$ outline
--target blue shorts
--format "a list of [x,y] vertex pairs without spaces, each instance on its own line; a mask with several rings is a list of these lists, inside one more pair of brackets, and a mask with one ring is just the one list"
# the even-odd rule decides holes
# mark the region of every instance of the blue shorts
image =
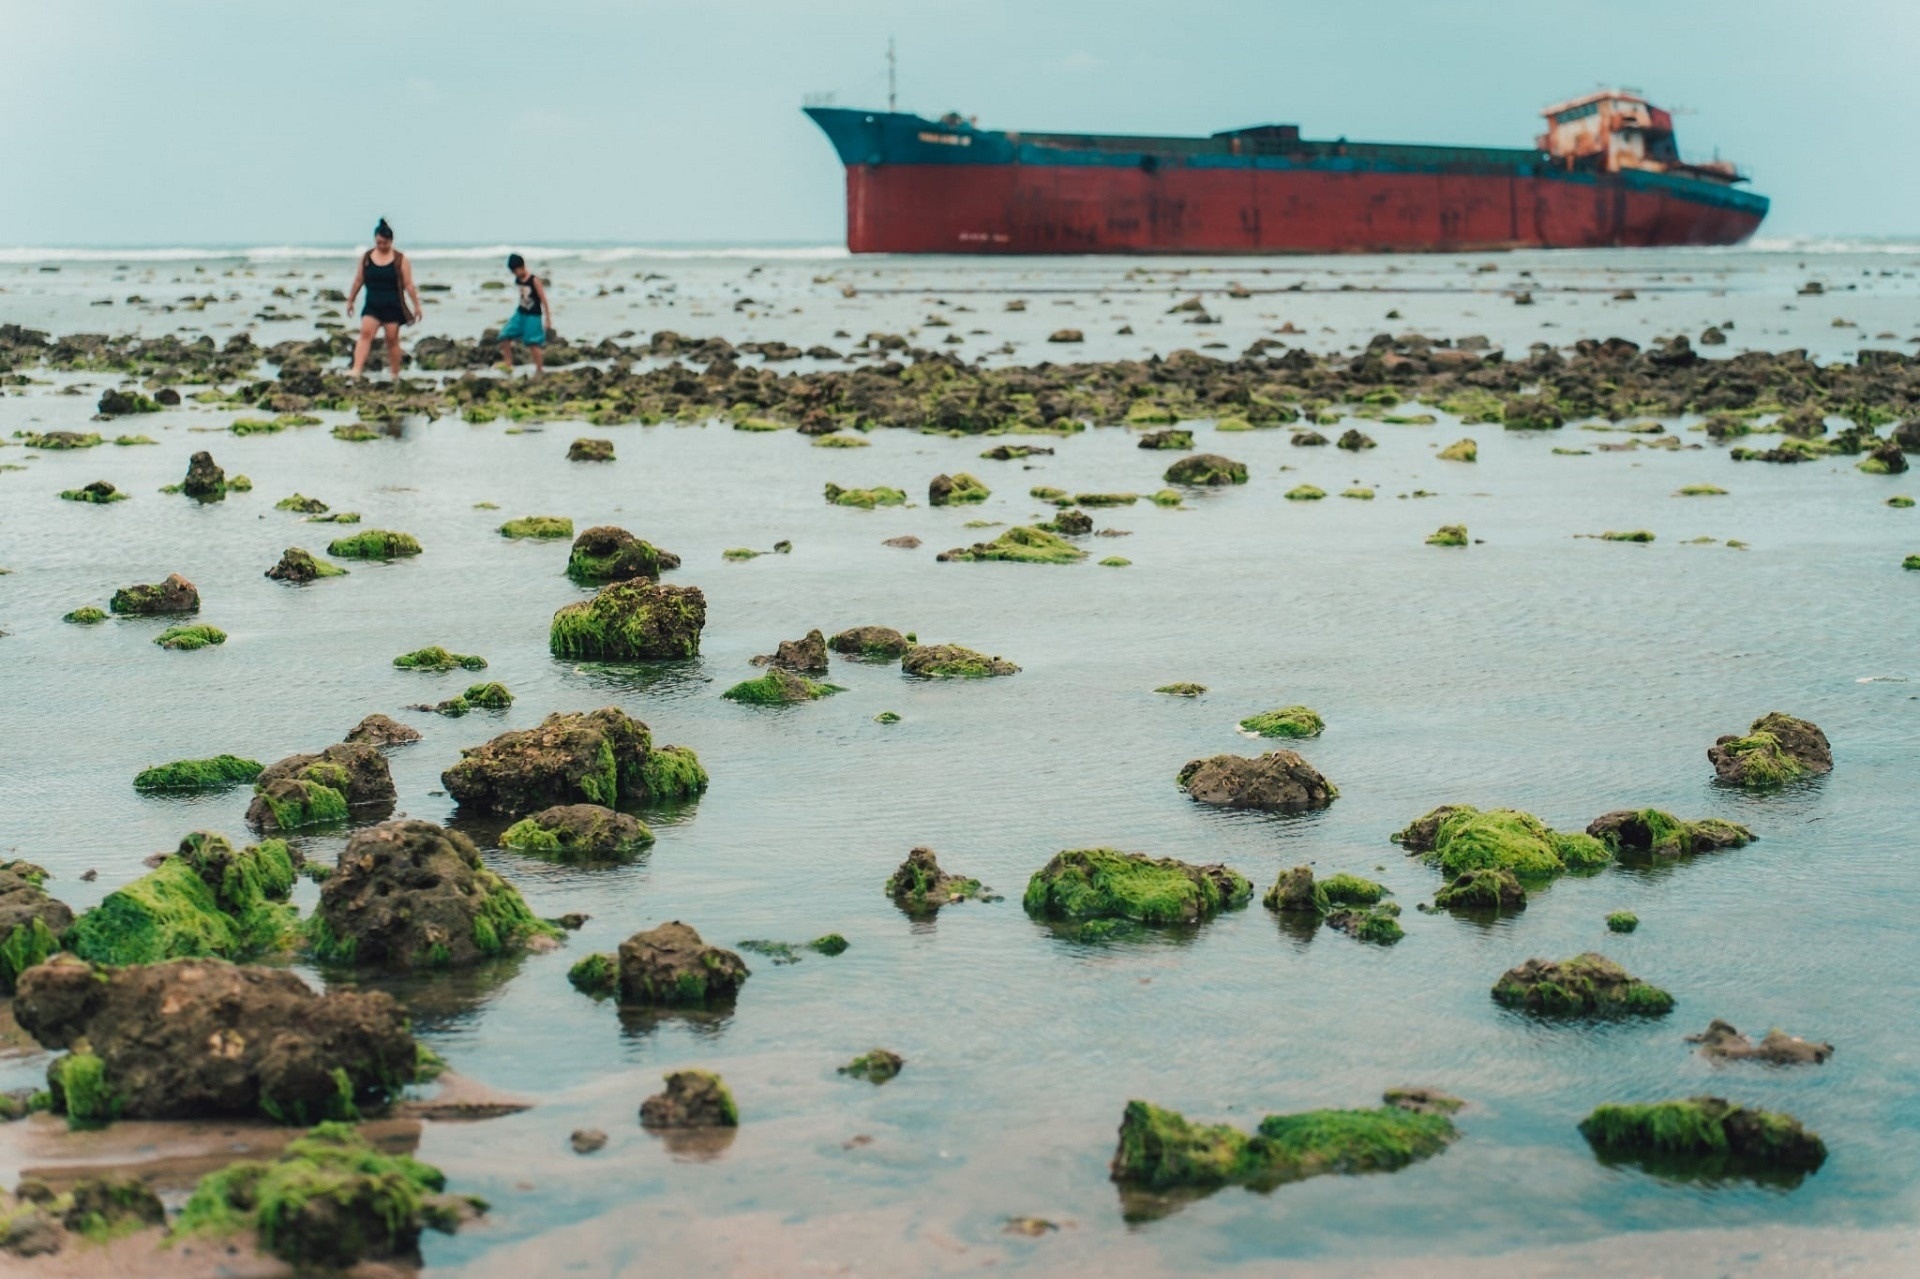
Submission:
[[533,346],[545,345],[546,338],[543,317],[537,314],[529,314],[516,310],[499,331],[498,340],[503,343],[518,342]]

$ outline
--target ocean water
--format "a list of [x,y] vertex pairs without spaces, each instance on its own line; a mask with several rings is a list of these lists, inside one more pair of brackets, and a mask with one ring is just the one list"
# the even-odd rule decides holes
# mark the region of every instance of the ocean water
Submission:
[[[6,707],[0,738],[0,849],[48,866],[57,896],[84,908],[194,828],[244,835],[245,790],[193,801],[138,796],[129,782],[146,764],[228,751],[265,760],[324,746],[374,710],[415,723],[425,740],[390,752],[405,815],[453,818],[438,777],[463,748],[556,711],[617,705],[700,754],[714,782],[632,866],[568,869],[492,847],[496,825],[461,823],[540,914],[589,913],[564,951],[398,984],[424,1038],[462,1074],[537,1103],[506,1120],[428,1125],[419,1153],[494,1206],[483,1227],[425,1241],[428,1274],[1191,1273],[1294,1262],[1332,1268],[1504,1255],[1680,1231],[1865,1242],[1909,1226],[1920,1207],[1920,1062],[1910,1040],[1920,958],[1911,857],[1920,685],[1916,637],[1920,511],[1885,507],[1913,478],[1861,476],[1845,458],[1787,468],[1733,463],[1719,446],[1561,456],[1623,435],[1356,421],[1380,446],[1358,455],[1192,423],[1198,447],[1246,461],[1251,482],[1184,506],[1101,509],[1082,565],[936,564],[936,552],[1045,515],[1028,487],[1152,492],[1170,460],[1117,429],[1091,429],[1024,463],[981,460],[986,441],[878,431],[863,451],[708,426],[409,423],[400,438],[349,445],[316,428],[235,439],[230,412],[193,405],[116,423],[161,445],[36,455],[1,447],[0,620]],[[1486,336],[1509,349],[1618,334],[1639,340],[1734,320],[1724,352],[1804,346],[1826,360],[1920,336],[1920,246],[1792,246],[1726,251],[1234,262],[857,260],[826,250],[549,252],[561,330],[580,340],[659,329],[802,345],[907,329],[998,360],[1129,357],[1269,335],[1331,351],[1384,331]],[[1395,1084],[1435,1085],[1469,1099],[1456,1146],[1403,1172],[1218,1193],[1130,1222],[1106,1170],[1129,1097],[1249,1128],[1268,1112],[1370,1104]],[[1232,866],[1263,888],[1297,863],[1381,880],[1405,908],[1397,947],[1287,931],[1256,902],[1189,933],[1094,945],[1065,941],[1021,912],[1024,882],[1057,850],[1098,844]],[[344,287],[350,253],[277,251],[12,255],[0,263],[0,321],[55,331],[252,331],[262,344],[311,331],[310,288]],[[1441,802],[1522,806],[1564,829],[1628,805],[1747,822],[1756,844],[1663,870],[1563,879],[1494,925],[1414,911],[1440,880],[1387,836]],[[495,526],[524,513],[620,525],[679,554],[710,609],[699,659],[657,668],[580,665],[548,656],[547,619],[581,593],[562,576],[567,544],[506,541]],[[1597,1162],[1574,1127],[1594,1105],[1710,1093],[1800,1115],[1832,1149],[1825,1167],[1796,1186],[1680,1183]],[[718,943],[845,934],[848,952],[755,971],[725,1017],[640,1019],[572,991],[567,965],[669,918]],[[872,622],[1006,656],[1023,669],[1007,680],[925,683],[836,658],[836,697],[786,710],[735,706],[718,696],[780,639]],[[1301,750],[1343,793],[1326,812],[1282,818],[1202,809],[1172,783],[1185,760],[1261,748],[1235,731],[1240,717],[1298,701],[1329,724]],[[1487,990],[1513,963],[1599,949],[1679,999],[1670,1018],[1622,1025],[1542,1025],[1500,1010]],[[1759,798],[1716,786],[1704,748],[1773,708],[1819,722],[1835,746],[1831,776]],[[321,549],[333,530],[271,507],[295,490],[420,537],[423,556],[294,589],[261,577],[287,545]],[[195,580],[226,645],[192,654],[157,649],[158,620],[64,626],[62,613],[175,570]],[[636,1109],[670,1069],[718,1069],[739,1101],[743,1126],[723,1149],[676,1150],[638,1128]],[[491,250],[418,254],[432,332],[473,333],[505,315]],[[1829,1064],[1796,1070],[1706,1063],[1682,1039],[1715,1017],[1834,1042]],[[394,670],[392,656],[429,643],[486,656],[516,704],[454,720],[402,711],[472,680]],[[911,922],[880,891],[888,872],[917,844],[1006,895]],[[85,428],[105,377],[43,373],[0,399],[0,433]],[[256,487],[207,507],[158,493],[201,447]],[[825,505],[823,483],[903,487],[915,505],[870,513]],[[925,482],[964,469],[994,489],[980,507],[927,508]],[[835,1071],[876,1044],[904,1054],[906,1071],[880,1088]],[[615,441],[612,466],[568,464],[566,444],[583,433]],[[101,477],[135,496],[97,509],[55,495]],[[1285,501],[1297,484],[1375,487],[1377,500]],[[45,1053],[0,1058],[0,1087],[36,1081]],[[1190,327],[1165,308],[1198,291],[1222,324]],[[1449,551],[1422,542],[1441,523],[1466,523],[1476,544]],[[599,1155],[573,1156],[566,1134],[587,1125],[612,1134]],[[783,540],[793,552],[730,564],[721,552]],[[1061,1223],[1037,1240],[1002,1232],[1011,1215]],[[1654,530],[1651,546],[1577,537],[1625,527]],[[347,831],[302,836],[308,857],[332,858]],[[1465,434],[1481,445],[1474,466],[1433,456]],[[1178,679],[1210,687],[1193,702],[1150,691]],[[1614,909],[1640,915],[1632,936],[1605,931]],[[1719,483],[1727,497],[1673,497],[1689,482]]]

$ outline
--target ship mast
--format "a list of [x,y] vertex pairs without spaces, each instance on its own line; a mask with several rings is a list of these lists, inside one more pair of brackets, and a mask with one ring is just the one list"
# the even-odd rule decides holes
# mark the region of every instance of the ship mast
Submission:
[[896,63],[894,38],[890,36],[888,41],[887,52],[888,92],[888,113],[893,113],[896,108]]

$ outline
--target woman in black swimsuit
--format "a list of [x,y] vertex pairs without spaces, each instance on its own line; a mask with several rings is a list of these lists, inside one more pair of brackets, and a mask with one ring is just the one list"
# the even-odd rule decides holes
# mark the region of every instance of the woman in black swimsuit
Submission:
[[[374,248],[363,255],[347,297],[347,315],[352,318],[354,302],[364,285],[367,294],[352,364],[352,375],[360,378],[377,328],[384,327],[387,353],[393,378],[400,377],[402,354],[399,337],[401,326],[418,320],[423,306],[406,257],[393,248],[393,231],[383,217],[374,230]],[[412,311],[406,306],[406,296],[411,295]]]

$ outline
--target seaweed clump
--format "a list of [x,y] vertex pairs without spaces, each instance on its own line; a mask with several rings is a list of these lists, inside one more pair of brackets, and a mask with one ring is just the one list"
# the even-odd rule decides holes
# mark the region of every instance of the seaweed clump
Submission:
[[1445,805],[1435,809],[1391,837],[1406,853],[1419,856],[1455,881],[1473,870],[1504,869],[1522,881],[1543,881],[1571,871],[1597,869],[1614,859],[1607,845],[1590,834],[1554,831],[1534,815],[1513,809],[1478,810],[1468,806]]
[[1819,1169],[1828,1154],[1824,1142],[1792,1115],[1745,1107],[1716,1097],[1704,1096],[1644,1105],[1602,1104],[1578,1125],[1581,1133],[1600,1157],[1641,1163],[1651,1171],[1710,1177],[1779,1173],[1802,1174]]
[[1824,733],[1813,723],[1779,712],[1771,712],[1753,721],[1746,736],[1722,735],[1707,752],[1721,782],[1752,789],[1773,789],[1790,782],[1832,771],[1831,747]]
[[263,770],[263,765],[256,761],[228,754],[208,758],[181,760],[144,769],[136,775],[133,783],[136,790],[152,792],[157,791],[195,792],[224,789],[237,784],[253,782]]
[[73,924],[71,909],[45,892],[43,885],[48,875],[43,868],[20,859],[0,865],[0,996],[13,993],[19,975],[60,950],[60,939]]
[[508,520],[497,529],[501,536],[516,540],[523,539],[550,540],[562,538],[571,538],[574,534],[573,522],[570,518],[545,516],[530,516]]
[[347,575],[348,570],[313,556],[309,551],[299,547],[289,547],[284,551],[280,560],[264,574],[267,578],[297,584],[303,584],[322,578]]
[[326,554],[338,558],[385,560],[414,556],[422,553],[421,544],[410,534],[391,530],[369,529],[329,542]]
[[295,940],[297,911],[288,901],[296,876],[296,862],[285,841],[271,839],[236,851],[225,837],[211,832],[193,832],[152,871],[107,895],[97,906],[81,915],[64,938],[66,949],[83,960],[112,965],[151,963],[182,957],[216,957],[239,961],[291,948]]
[[226,633],[219,628],[208,624],[199,624],[170,626],[154,637],[154,644],[171,651],[195,651],[203,648],[224,644],[228,638]]
[[906,494],[898,489],[882,486],[865,489],[847,489],[832,483],[826,483],[824,491],[826,500],[829,504],[870,510],[880,506],[899,506],[906,502]]
[[461,759],[441,775],[449,794],[465,808],[517,817],[559,805],[586,803],[618,808],[690,798],[706,790],[708,776],[692,749],[672,746],[654,747],[648,726],[612,706],[588,713],[553,713],[535,728],[504,733],[479,746],[463,749]]
[[129,495],[119,490],[108,481],[98,480],[76,489],[62,490],[59,495],[61,499],[75,502],[103,505],[125,500]]
[[1248,478],[1248,469],[1245,463],[1232,460],[1216,454],[1202,453],[1179,458],[1168,467],[1163,477],[1165,483],[1170,485],[1219,486],[1245,484]]
[[1199,866],[1171,859],[1097,848],[1062,851],[1031,877],[1022,901],[1027,913],[1037,918],[1066,921],[1116,919],[1145,924],[1195,924],[1226,910],[1245,906],[1253,892],[1246,878],[1220,863]]
[[897,1076],[905,1065],[905,1059],[900,1055],[885,1048],[875,1048],[838,1068],[837,1073],[867,1080],[876,1085],[883,1084]]
[[843,690],[838,686],[813,680],[777,665],[758,678],[740,682],[721,694],[727,700],[749,705],[789,705],[821,698]]
[[439,645],[432,645],[396,657],[391,664],[397,668],[441,672],[446,672],[455,669],[478,670],[487,668],[488,662],[483,656],[453,653]]
[[985,483],[969,473],[961,472],[950,476],[945,474],[937,475],[929,484],[929,504],[933,506],[972,504],[983,502],[991,495],[991,491]]
[[1441,526],[1425,540],[1428,545],[1448,547],[1464,547],[1468,545],[1469,539],[1466,526],[1455,524]]
[[1254,715],[1238,722],[1241,730],[1265,738],[1309,738],[1319,736],[1324,729],[1324,721],[1318,713],[1305,706],[1296,705]]

